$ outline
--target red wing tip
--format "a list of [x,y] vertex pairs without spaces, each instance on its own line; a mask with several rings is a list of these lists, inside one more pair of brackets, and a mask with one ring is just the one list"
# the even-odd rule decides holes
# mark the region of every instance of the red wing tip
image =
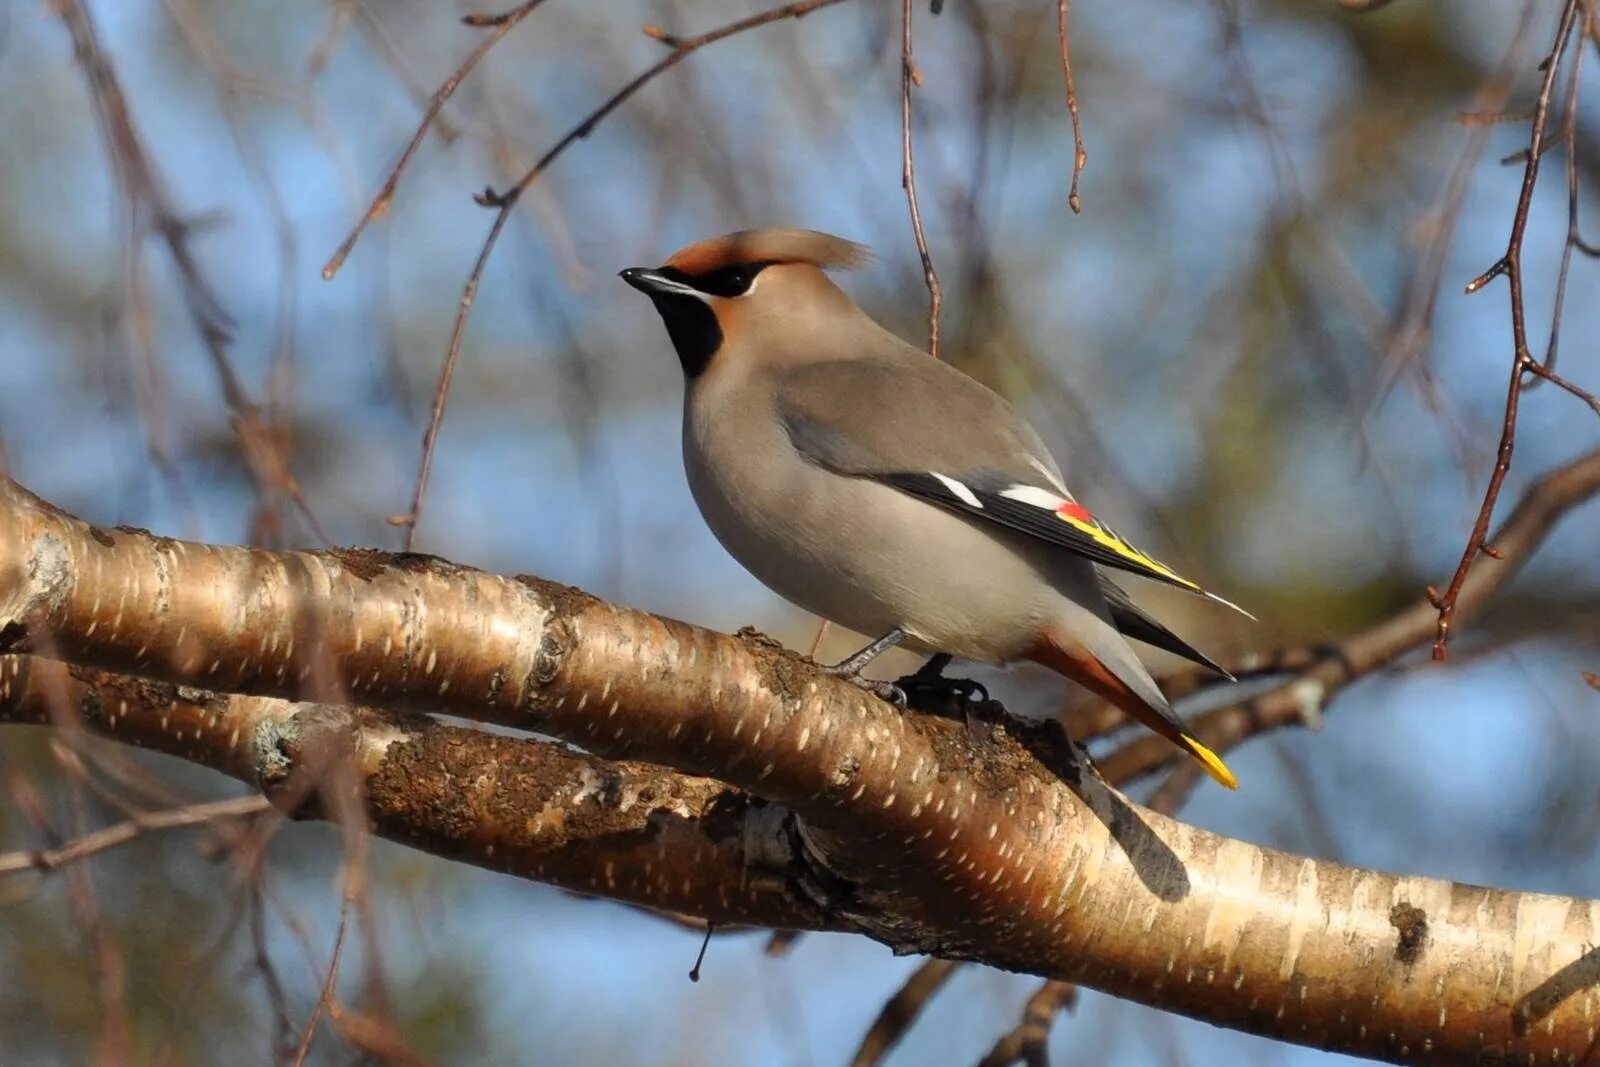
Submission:
[[1056,509],[1057,514],[1061,517],[1084,523],[1095,522],[1094,518],[1086,508],[1072,500],[1066,500],[1059,504]]

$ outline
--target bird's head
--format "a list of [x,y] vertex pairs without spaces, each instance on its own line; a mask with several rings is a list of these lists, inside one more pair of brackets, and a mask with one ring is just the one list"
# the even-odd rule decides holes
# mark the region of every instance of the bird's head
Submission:
[[820,232],[794,229],[761,229],[742,231],[704,240],[678,250],[659,268],[629,268],[619,272],[623,280],[650,297],[664,321],[687,378],[697,378],[734,339],[769,335],[779,340],[807,330],[817,317],[855,306],[823,273],[829,269],[850,269],[863,263],[870,253],[861,245]]

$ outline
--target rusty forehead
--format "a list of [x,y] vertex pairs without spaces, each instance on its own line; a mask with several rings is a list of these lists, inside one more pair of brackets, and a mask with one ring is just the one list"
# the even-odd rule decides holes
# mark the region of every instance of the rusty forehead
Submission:
[[863,264],[870,254],[865,247],[850,241],[817,231],[786,229],[766,229],[741,231],[697,242],[677,251],[666,261],[665,266],[694,276],[730,266],[751,263],[808,263],[823,269],[850,269]]

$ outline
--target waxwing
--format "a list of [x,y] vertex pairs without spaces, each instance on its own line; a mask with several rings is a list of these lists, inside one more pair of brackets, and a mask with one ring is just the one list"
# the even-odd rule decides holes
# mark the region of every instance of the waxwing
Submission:
[[864,313],[824,272],[858,266],[868,257],[863,246],[816,231],[765,228],[704,240],[678,251],[661,267],[624,269],[620,277],[650,297],[665,324],[686,378],[683,450],[689,485],[703,517],[725,548],[770,589],[806,610],[878,639],[831,670],[892,698],[894,689],[858,678],[861,666],[897,642],[935,655],[928,668],[936,675],[953,655],[993,663],[1025,659],[1041,663],[1092,691],[1192,754],[1220,784],[1236,789],[1236,778],[1175,713],[1123,635],[1222,670],[1127,598],[1098,568],[1114,568],[1182,588],[1233,607],[1134,546],[1076,501],[1037,434],[1004,399],[978,382],[898,338]]

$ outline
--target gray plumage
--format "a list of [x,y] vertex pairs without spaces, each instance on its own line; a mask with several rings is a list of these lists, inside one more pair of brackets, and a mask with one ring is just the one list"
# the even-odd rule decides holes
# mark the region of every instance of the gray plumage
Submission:
[[810,611],[874,638],[899,627],[914,648],[994,663],[1033,657],[1120,698],[1172,739],[1197,748],[1120,631],[1212,667],[1211,662],[1142,610],[1098,571],[1094,559],[1199,589],[1127,544],[1074,503],[1041,439],[1008,402],[980,383],[906,343],[876,324],[804,256],[760,259],[749,246],[792,248],[805,231],[758,231],[689,247],[658,271],[624,271],[630,283],[650,294],[663,314],[687,374],[683,427],[684,462],[691,492],[709,527],[731,554],[774,592]]

